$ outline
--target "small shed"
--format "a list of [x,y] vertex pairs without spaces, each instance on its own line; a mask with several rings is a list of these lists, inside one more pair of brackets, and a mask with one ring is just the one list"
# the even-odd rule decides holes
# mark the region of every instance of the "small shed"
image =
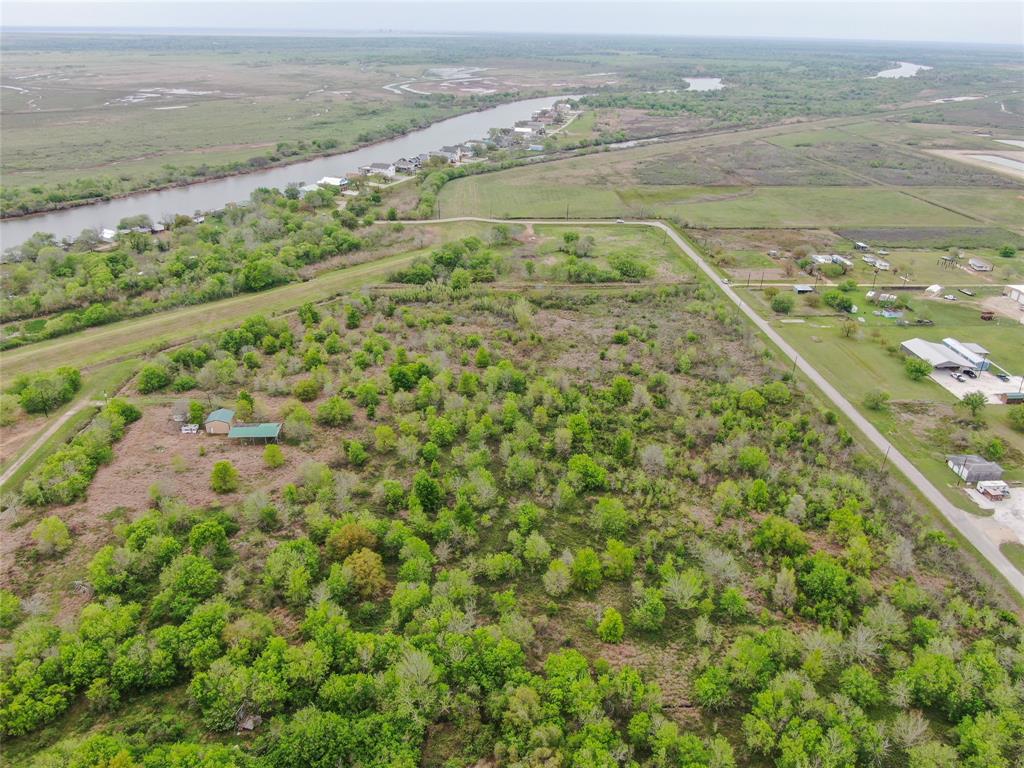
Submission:
[[232,426],[228,434],[229,439],[267,443],[270,442],[278,442],[281,428],[281,423],[258,423]]
[[974,484],[983,481],[1001,480],[1004,470],[999,464],[989,461],[978,455],[949,455],[947,459],[947,464],[963,481]]
[[226,408],[221,408],[212,412],[205,420],[205,430],[207,434],[216,434],[221,435],[228,434],[232,428],[232,424],[234,417],[234,410]]
[[1024,405],[1024,392],[1005,392],[998,395],[1001,402],[1008,405]]
[[793,287],[794,292],[798,294],[806,294],[814,292],[814,287],[809,284],[794,284]]
[[993,270],[992,264],[981,259],[975,258],[970,258],[968,262],[971,269],[978,272],[988,272]]

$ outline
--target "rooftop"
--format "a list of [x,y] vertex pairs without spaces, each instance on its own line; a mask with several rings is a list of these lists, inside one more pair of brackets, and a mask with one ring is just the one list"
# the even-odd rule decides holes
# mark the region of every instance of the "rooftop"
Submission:
[[233,426],[228,434],[228,438],[237,438],[241,439],[250,438],[258,438],[263,439],[278,438],[281,427],[281,423],[261,423],[259,424],[253,424]]
[[214,411],[207,416],[205,422],[209,423],[213,421],[220,421],[229,422],[233,420],[235,412],[231,409],[225,408],[221,408]]

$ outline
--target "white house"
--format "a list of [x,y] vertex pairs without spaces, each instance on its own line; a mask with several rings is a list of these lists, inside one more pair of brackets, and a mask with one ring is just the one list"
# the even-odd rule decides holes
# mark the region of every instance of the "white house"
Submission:
[[1024,307],[1024,285],[1007,285],[1004,289],[1004,295]]
[[396,174],[396,166],[392,163],[372,163],[359,169],[363,174],[368,176],[373,175],[380,175],[389,178],[393,178]]
[[349,184],[348,179],[342,177],[324,176],[316,183],[321,186],[332,186],[339,187]]
[[113,229],[109,228],[102,228],[99,233],[101,239],[107,242],[112,242],[116,239],[117,231]]

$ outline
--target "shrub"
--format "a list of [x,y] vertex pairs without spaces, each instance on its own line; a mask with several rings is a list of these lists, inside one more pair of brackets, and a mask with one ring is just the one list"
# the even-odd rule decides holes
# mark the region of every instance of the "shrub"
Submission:
[[[316,415],[317,422],[323,425],[332,426],[340,426],[351,421],[354,413],[354,408],[348,401],[336,395],[329,398],[318,407]],[[308,399],[315,399],[315,395]]]
[[263,460],[266,467],[273,469],[281,467],[285,462],[284,454],[279,445],[271,443],[266,446],[263,452]]
[[565,595],[569,590],[572,585],[573,579],[568,565],[562,559],[556,559],[551,561],[543,578],[543,585],[546,592],[553,597],[559,597]]
[[223,460],[215,463],[212,470],[210,481],[212,490],[218,493],[229,493],[235,491],[238,487],[239,475],[237,470],[229,460]]
[[778,294],[771,299],[771,309],[775,312],[781,314],[789,314],[792,310],[795,304],[794,296],[787,294]]
[[932,372],[932,365],[924,360],[910,356],[905,363],[905,371],[909,378],[914,381],[919,381],[923,379]]
[[622,641],[624,634],[624,623],[621,615],[614,607],[609,607],[604,610],[602,617],[597,627],[597,632],[598,636],[603,642],[616,644]]
[[36,541],[39,552],[47,556],[64,552],[71,546],[71,536],[65,523],[58,516],[48,516],[39,522],[32,531],[32,538]]
[[575,454],[569,459],[568,468],[572,485],[582,491],[595,490],[602,490],[606,484],[606,471],[600,466],[587,454]]
[[864,405],[869,409],[875,411],[884,411],[888,409],[888,405],[891,395],[888,393],[879,389],[872,389],[865,394],[863,401]]
[[166,388],[171,382],[171,377],[166,367],[156,364],[150,364],[143,367],[138,375],[137,386],[139,392],[143,394],[151,393]]
[[1024,431],[1024,406],[1017,406],[1009,409],[1008,419],[1011,425],[1015,430]]
[[643,590],[630,614],[631,623],[639,629],[646,631],[656,631],[662,626],[667,612],[662,591],[655,587],[650,587]]
[[764,519],[754,535],[753,540],[754,546],[760,551],[776,554],[797,555],[805,553],[808,548],[807,538],[803,531],[794,523],[784,518],[774,515],[770,515]]
[[21,602],[19,598],[7,589],[0,588],[0,629],[11,629],[18,624],[21,619],[22,613]]
[[314,378],[309,378],[298,381],[293,387],[292,395],[301,401],[306,402],[312,401],[318,397],[322,389],[320,382]]
[[590,517],[591,524],[607,536],[621,536],[625,534],[631,521],[631,517],[620,500],[610,497],[601,497],[597,502]]
[[601,563],[597,554],[591,547],[585,547],[576,552],[571,569],[573,586],[585,592],[591,592],[597,589],[602,581]]

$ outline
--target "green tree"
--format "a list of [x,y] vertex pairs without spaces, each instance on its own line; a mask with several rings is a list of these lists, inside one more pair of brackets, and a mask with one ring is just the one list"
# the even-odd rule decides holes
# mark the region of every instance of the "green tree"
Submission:
[[905,363],[905,371],[908,377],[914,381],[919,381],[923,379],[931,373],[933,368],[931,364],[919,358],[913,357],[909,357]]
[[864,405],[870,410],[877,411],[884,411],[888,409],[888,405],[891,395],[880,389],[875,388],[868,391],[865,395],[863,401]]
[[171,382],[171,377],[166,367],[156,364],[150,364],[143,367],[139,373],[137,383],[138,391],[143,394],[151,393],[162,389],[168,386]]
[[32,537],[36,542],[39,552],[45,556],[62,553],[71,547],[71,536],[67,526],[59,517],[52,515],[40,521],[32,531]]
[[987,397],[982,391],[968,392],[962,397],[957,405],[969,411],[972,419],[976,420],[981,412],[987,404]]
[[348,556],[343,563],[343,568],[351,572],[353,586],[362,599],[374,599],[382,593],[387,584],[387,580],[382,560],[379,554],[367,548],[363,548]]
[[229,493],[237,490],[239,482],[239,474],[237,470],[229,460],[222,460],[215,463],[212,470],[210,479],[211,487],[216,493]]
[[597,633],[602,642],[616,644],[622,641],[625,629],[623,620],[621,615],[614,607],[608,607],[604,611],[601,619],[597,627]]
[[272,443],[264,447],[263,456],[264,465],[272,469],[278,468],[285,463],[285,457],[279,445]]
[[778,314],[789,314],[795,305],[795,301],[792,295],[788,294],[778,294],[771,299],[771,309]]
[[602,572],[600,560],[596,552],[591,547],[585,547],[576,552],[571,568],[573,586],[585,592],[592,592],[600,586],[602,579]]
[[1005,258],[1011,258],[1015,256],[1018,249],[1012,245],[1008,244],[1001,247],[998,252],[1000,257]]

